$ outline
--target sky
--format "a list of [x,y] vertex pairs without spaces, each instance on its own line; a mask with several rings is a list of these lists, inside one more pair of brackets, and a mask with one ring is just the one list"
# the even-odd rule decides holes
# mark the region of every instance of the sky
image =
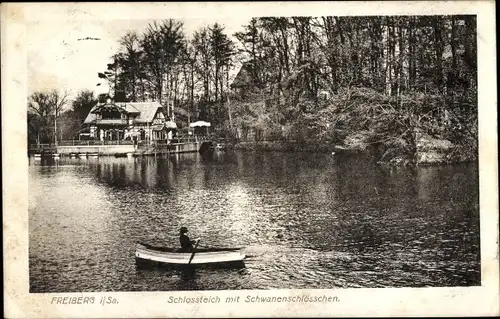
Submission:
[[[84,20],[76,21],[72,20],[64,21],[59,20],[31,22],[27,26],[28,93],[56,89],[61,91],[68,90],[71,99],[81,90],[86,89],[93,90],[96,94],[109,92],[107,81],[98,78],[97,73],[105,70],[107,63],[111,62],[110,57],[119,50],[119,40],[127,31],[132,30],[142,33],[153,20],[129,20]],[[215,20],[199,19],[183,20],[185,34],[189,37],[197,30],[207,25],[212,25],[216,22],[225,26],[227,35],[231,35],[243,29],[242,25],[248,23],[246,19],[219,18]],[[101,39],[99,40],[78,40],[87,37]]]

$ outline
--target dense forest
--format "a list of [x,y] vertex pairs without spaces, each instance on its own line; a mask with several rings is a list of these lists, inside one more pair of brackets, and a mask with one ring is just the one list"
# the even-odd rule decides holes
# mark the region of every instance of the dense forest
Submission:
[[[168,109],[182,110],[189,120],[200,119],[211,121],[218,134],[245,140],[289,141],[364,148],[375,146],[385,154],[413,154],[418,143],[415,139],[420,133],[454,142],[456,153],[469,158],[477,154],[477,69],[476,16],[448,16],[286,17],[253,18],[237,33],[230,37],[220,23],[205,27],[188,36],[184,33],[182,21],[171,20],[151,23],[144,33],[128,32],[120,40],[121,47],[98,76],[109,82],[116,101],[159,101]],[[31,140],[53,140],[53,119],[65,95],[57,92],[39,93],[30,98],[28,118]],[[60,113],[61,137],[70,138],[79,129],[88,110],[98,101],[91,91],[80,92],[69,111]]]

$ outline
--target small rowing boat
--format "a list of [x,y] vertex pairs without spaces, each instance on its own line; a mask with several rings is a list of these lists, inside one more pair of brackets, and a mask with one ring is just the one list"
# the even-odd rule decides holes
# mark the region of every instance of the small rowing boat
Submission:
[[157,247],[142,243],[137,243],[135,257],[137,263],[158,263],[173,266],[191,266],[214,265],[220,266],[239,265],[243,265],[245,256],[244,248],[198,248],[193,251],[195,252],[179,252],[179,249],[162,247]]

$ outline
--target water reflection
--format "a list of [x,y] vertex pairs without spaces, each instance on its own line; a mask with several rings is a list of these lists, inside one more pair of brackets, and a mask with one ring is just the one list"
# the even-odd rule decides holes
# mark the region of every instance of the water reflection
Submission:
[[[477,285],[480,281],[478,190],[477,166],[471,164],[441,167],[405,168],[385,168],[373,165],[361,156],[332,156],[313,154],[216,152],[207,157],[196,154],[179,154],[161,157],[73,159],[30,161],[29,177],[30,251],[30,290],[34,292],[55,291],[234,289],[432,286]],[[250,257],[243,271],[202,269],[191,275],[161,270],[138,271],[134,262],[135,242],[140,241],[157,245],[178,246],[177,228],[188,225],[192,237],[202,237],[201,247],[246,247]]]

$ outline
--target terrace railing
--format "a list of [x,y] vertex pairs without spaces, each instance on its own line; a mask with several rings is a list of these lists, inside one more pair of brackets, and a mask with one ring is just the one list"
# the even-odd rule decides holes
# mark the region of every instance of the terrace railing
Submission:
[[210,136],[202,135],[195,135],[193,136],[183,136],[175,137],[170,140],[171,143],[182,143],[197,142],[206,141],[211,139]]
[[[134,145],[134,141],[129,139],[117,140],[80,140],[74,139],[76,140],[62,140],[58,141],[57,146],[92,146],[113,145]],[[165,145],[173,143],[180,143],[199,142],[203,141],[210,140],[210,137],[201,135],[202,136],[185,136],[175,137],[169,141],[165,140],[140,140],[135,143],[138,145],[149,145],[158,146]],[[55,149],[56,147],[54,143],[49,144],[29,144],[29,150],[46,150]]]
[[103,140],[105,141],[98,140],[63,140],[58,142],[59,147],[60,146],[89,146],[110,145],[132,145],[134,141],[128,140]]
[[51,143],[41,143],[37,144],[30,144],[28,148],[29,152],[33,152],[54,151],[56,148],[55,144]]

